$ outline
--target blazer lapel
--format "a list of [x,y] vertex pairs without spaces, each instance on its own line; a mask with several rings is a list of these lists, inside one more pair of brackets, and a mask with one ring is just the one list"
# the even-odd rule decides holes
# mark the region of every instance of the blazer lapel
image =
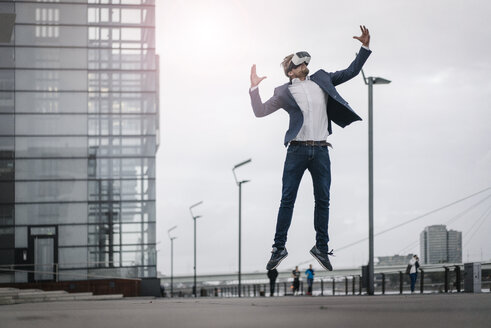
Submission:
[[292,107],[297,109],[300,110],[300,107],[299,107],[289,89],[289,87],[290,83],[287,83],[283,85],[279,87],[278,86],[280,96],[285,105],[285,107]]

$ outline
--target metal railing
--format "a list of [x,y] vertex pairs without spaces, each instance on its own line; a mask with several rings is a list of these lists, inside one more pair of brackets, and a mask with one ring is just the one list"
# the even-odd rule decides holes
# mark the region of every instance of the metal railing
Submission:
[[[415,291],[422,294],[435,293],[459,293],[464,291],[464,274],[463,265],[431,265],[420,267]],[[347,275],[343,276],[324,277],[314,280],[312,291],[312,296],[361,295],[366,293],[366,285],[361,275]],[[374,283],[375,287],[374,292],[379,295],[392,294],[410,294],[410,276],[401,270],[386,270],[375,274]],[[207,297],[239,297],[238,283],[229,283],[207,284],[198,282],[198,296]],[[242,282],[241,287],[241,296],[248,297],[270,296],[269,280],[265,279],[259,283],[252,283]],[[293,295],[292,278],[276,282],[274,296],[288,296]],[[491,263],[483,263],[482,272],[481,291],[486,292],[491,292]],[[193,288],[186,286],[178,285],[173,287],[173,295],[168,294],[164,296],[181,297],[191,297]],[[301,281],[298,295],[307,295],[306,282]]]

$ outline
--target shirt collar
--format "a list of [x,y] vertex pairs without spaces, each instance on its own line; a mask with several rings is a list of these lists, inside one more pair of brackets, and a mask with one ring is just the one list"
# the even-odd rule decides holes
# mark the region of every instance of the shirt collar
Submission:
[[[301,81],[299,78],[295,78],[293,79],[292,79],[291,83],[293,84],[303,82],[305,81]],[[306,80],[310,80],[310,76],[308,75],[306,78]]]

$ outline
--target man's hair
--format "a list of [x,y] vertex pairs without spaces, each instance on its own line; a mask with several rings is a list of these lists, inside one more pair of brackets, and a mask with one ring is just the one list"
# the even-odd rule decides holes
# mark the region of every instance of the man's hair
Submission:
[[288,74],[288,69],[291,61],[294,55],[295,54],[291,54],[287,56],[286,56],[282,62],[281,65],[283,69],[286,76],[289,77]]

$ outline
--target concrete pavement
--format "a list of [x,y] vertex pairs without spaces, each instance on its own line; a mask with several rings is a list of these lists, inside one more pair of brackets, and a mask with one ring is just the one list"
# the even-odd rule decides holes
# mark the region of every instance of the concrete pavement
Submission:
[[34,328],[55,327],[105,327],[109,328],[142,327],[307,327],[361,327],[365,328],[378,327],[429,327],[433,328],[466,327],[491,327],[491,294],[485,294],[455,294],[359,296],[255,298],[231,299],[209,298],[187,299],[134,299],[128,298],[117,301],[77,301],[8,305],[0,306],[0,326],[4,328],[19,327]]

